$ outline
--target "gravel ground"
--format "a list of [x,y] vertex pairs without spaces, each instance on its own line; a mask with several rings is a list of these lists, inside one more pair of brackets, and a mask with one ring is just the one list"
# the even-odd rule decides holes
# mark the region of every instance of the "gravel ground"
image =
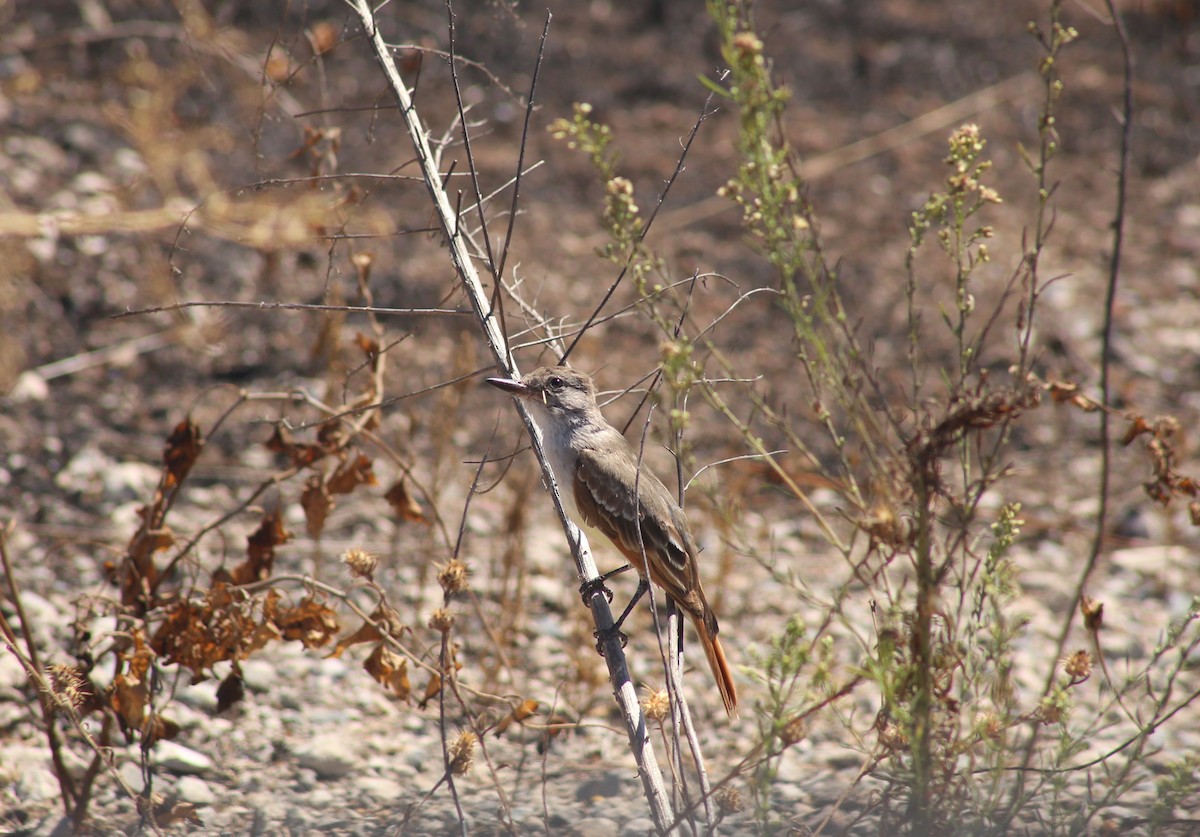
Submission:
[[[370,113],[381,85],[362,44],[341,44],[318,68],[306,37],[353,34],[340,4],[219,4],[211,12],[228,40],[183,39],[174,8],[56,2],[16,11],[0,41],[0,212],[76,211],[91,217],[178,203],[189,208],[214,192],[264,201],[234,234],[197,221],[98,233],[0,238],[0,517],[15,522],[8,544],[28,621],[47,663],[69,663],[77,621],[98,641],[115,626],[86,605],[116,597],[102,564],[118,559],[157,483],[164,440],[187,411],[208,432],[242,389],[260,394],[308,390],[338,401],[362,356],[322,348],[318,315],[235,310],[116,319],[117,312],[186,299],[354,302],[353,272],[342,251],[257,240],[274,198],[301,207],[302,192],[242,187],[322,171],[393,172],[409,160],[395,121]],[[276,641],[242,664],[245,698],[219,712],[217,689],[230,664],[196,685],[175,666],[161,668],[155,702],[181,731],[151,753],[153,792],[191,805],[213,834],[441,834],[460,828],[445,784],[438,699],[417,706],[426,678],[413,674],[413,699],[395,698],[362,672],[366,645],[341,654]],[[529,698],[581,727],[548,742],[533,723],[493,735],[456,787],[470,833],[645,834],[653,831],[556,525],[525,454],[492,492],[473,498],[463,532],[473,598],[456,604],[463,682],[494,694]],[[312,573],[344,589],[355,583],[336,558],[356,545],[383,556],[377,577],[426,660],[438,647],[423,626],[442,598],[433,567],[447,560],[480,456],[504,456],[520,439],[515,417],[491,390],[470,380],[389,407],[377,432],[401,461],[376,460],[378,484],[336,505],[320,539],[307,536],[295,481],[246,499],[281,462],[265,446],[273,422],[314,417],[287,397],[250,404],[213,435],[169,521],[176,533],[194,533],[248,501],[181,571],[190,579],[236,564],[264,509],[279,505],[294,539],[279,549],[276,573]],[[517,272],[540,309],[582,318],[612,279],[595,258],[597,189],[584,165],[543,130],[584,98],[619,136],[622,171],[638,183],[638,203],[648,208],[703,100],[694,78],[719,63],[705,20],[669,3],[664,26],[611,3],[556,4],[529,158],[548,162],[528,179],[513,249]],[[1200,34],[1186,4],[1133,5],[1128,22],[1139,65],[1137,126],[1112,385],[1118,408],[1181,421],[1180,470],[1194,471],[1187,439],[1200,411],[1200,113]],[[1036,59],[1023,22],[1044,13],[1039,3],[969,4],[893,0],[865,15],[857,3],[759,4],[767,45],[794,94],[787,129],[804,157],[826,162],[846,147],[1027,71]],[[1120,65],[1110,29],[1079,9],[1068,9],[1083,36],[1067,59],[1055,231],[1044,257],[1046,275],[1066,274],[1046,295],[1040,332],[1045,377],[1075,380],[1094,393],[1113,200]],[[1022,502],[1026,527],[1012,554],[1021,583],[1010,613],[1028,616],[1013,675],[1022,699],[1038,694],[1091,540],[1099,462],[1093,418],[1045,406],[1018,441],[1013,475],[996,497]],[[958,121],[813,178],[812,195],[856,312],[870,323],[883,376],[904,373],[901,282],[908,216],[940,176],[945,135]],[[1103,656],[1116,681],[1139,671],[1197,594],[1197,536],[1182,502],[1161,509],[1142,489],[1150,467],[1137,444],[1116,450],[1107,551],[1088,592],[1104,604]],[[777,580],[794,571],[826,597],[846,578],[847,568],[763,479],[725,470],[713,492],[743,506],[739,524],[776,573],[734,550],[699,495],[692,514],[735,663],[746,666],[793,615],[817,625],[824,611]],[[842,719],[866,735],[880,705],[862,689],[808,721],[806,736],[782,757],[769,792],[773,814],[797,833],[879,833],[887,770],[857,779],[875,741],[851,737]],[[657,247],[679,275],[713,269],[751,288],[770,281],[744,244],[734,216],[705,204],[728,176],[735,120],[719,112],[705,127],[663,214]],[[69,834],[32,693],[14,656],[0,654],[0,833]],[[983,125],[1006,204],[995,212],[999,254],[1028,228],[1030,186],[1015,148],[1035,135],[1037,88],[1016,85],[1022,94],[965,115]],[[389,334],[415,338],[393,348],[387,393],[415,392],[488,364],[467,324],[395,318]],[[1145,822],[1171,764],[1200,750],[1200,708],[1190,705],[1153,734],[1119,801],[1089,825],[1092,833],[1151,833]],[[439,305],[451,280],[436,240],[412,233],[373,243],[375,304],[398,307]],[[523,91],[542,21],[492,6],[462,15],[459,48]],[[791,352],[780,351],[778,311],[749,305],[723,325],[726,345],[785,405],[802,399]],[[743,718],[727,723],[702,669],[686,678],[712,776],[721,780],[752,751],[761,686],[742,674]],[[637,379],[657,357],[654,332],[618,319],[577,356],[611,390]],[[514,166],[522,111],[473,74],[466,92],[491,127],[475,149],[478,167],[498,186]],[[1094,675],[1075,695],[1086,748],[1074,763],[1121,746],[1133,725]],[[358,182],[362,228],[424,229],[428,204],[406,184]],[[836,664],[844,674],[861,658],[850,637],[874,636],[872,591],[856,589],[842,612]],[[135,803],[104,779],[90,805],[97,834],[135,831]],[[425,489],[420,506],[441,525],[397,521],[381,495],[409,467]],[[426,59],[417,106],[432,126],[454,115],[442,63]],[[697,409],[693,434],[702,463],[740,452],[722,421]],[[400,38],[445,46],[444,8],[409,3]],[[638,685],[658,680],[645,612],[636,615],[629,654]],[[1098,770],[1064,779],[1064,808],[1104,792],[1106,777]],[[1162,833],[1198,833],[1195,792],[1180,796]],[[112,750],[123,783],[145,788],[137,742]],[[170,88],[171,119],[139,125],[137,102]],[[724,309],[734,292],[715,287],[695,298],[697,322]],[[279,88],[261,83],[273,47],[292,56]],[[1190,661],[1171,684],[1173,706],[1200,686]],[[753,832],[749,809],[726,820],[723,833]],[[72,737],[67,769],[86,770],[88,751]],[[343,133],[332,157],[329,140],[303,130],[336,125]],[[451,705],[446,726],[451,739],[467,720]],[[817,490],[813,500],[830,511],[837,497]],[[625,401],[608,409],[612,421],[630,414]],[[358,622],[342,607],[342,637]],[[1076,626],[1067,650],[1089,643]],[[341,337],[368,326],[351,316]],[[327,103],[358,109],[322,116]],[[19,625],[5,590],[0,608]]]

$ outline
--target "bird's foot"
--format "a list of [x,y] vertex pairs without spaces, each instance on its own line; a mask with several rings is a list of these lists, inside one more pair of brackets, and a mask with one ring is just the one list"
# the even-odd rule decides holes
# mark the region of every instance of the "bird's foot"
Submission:
[[596,640],[596,650],[602,657],[605,656],[604,647],[611,639],[615,638],[619,639],[622,649],[626,647],[628,642],[628,636],[621,630],[619,625],[614,625],[606,629],[593,631],[593,635]]
[[604,583],[609,579],[630,569],[629,564],[606,573],[595,579],[588,580],[581,583],[579,590],[584,604],[589,605],[592,597],[598,592],[602,592],[610,604],[613,599],[613,593]]

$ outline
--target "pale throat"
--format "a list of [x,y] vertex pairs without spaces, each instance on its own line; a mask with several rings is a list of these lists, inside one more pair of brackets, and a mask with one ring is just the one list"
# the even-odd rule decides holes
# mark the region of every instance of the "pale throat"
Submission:
[[595,426],[591,417],[574,412],[562,411],[553,414],[542,405],[535,402],[531,405],[530,414],[541,431],[543,448],[557,484],[564,509],[573,522],[582,528],[588,528],[577,508],[574,495],[574,482],[578,450],[586,444],[586,440],[593,434]]

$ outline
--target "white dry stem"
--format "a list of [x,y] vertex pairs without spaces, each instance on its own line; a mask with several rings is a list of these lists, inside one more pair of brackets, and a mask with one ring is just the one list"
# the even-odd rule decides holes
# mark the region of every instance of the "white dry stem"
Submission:
[[[442,178],[426,131],[416,111],[409,91],[401,77],[367,0],[350,0],[350,4],[361,19],[376,58],[393,93],[416,153],[421,172],[447,243],[451,259],[474,309],[484,337],[499,367],[512,378],[519,377],[514,358],[506,345],[501,327],[471,259],[463,223],[442,186]],[[604,653],[617,700],[626,724],[631,750],[637,763],[652,817],[659,832],[664,834],[675,819],[632,681],[629,675],[619,637],[609,630],[610,637],[604,644]],[[542,447],[539,431],[519,400],[516,406],[526,426],[572,551],[580,577],[587,582],[598,581],[600,576],[584,535],[565,514],[558,488]],[[613,618],[605,596],[598,588],[589,601],[598,632],[602,637],[613,625]]]

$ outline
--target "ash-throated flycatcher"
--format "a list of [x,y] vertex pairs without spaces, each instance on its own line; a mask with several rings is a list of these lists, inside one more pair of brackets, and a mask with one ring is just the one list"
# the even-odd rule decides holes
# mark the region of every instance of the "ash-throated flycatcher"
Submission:
[[619,431],[606,422],[597,404],[593,381],[587,374],[561,367],[535,369],[519,381],[489,377],[488,383],[527,400],[531,415],[541,430],[543,445],[569,515],[578,523],[601,530],[639,573],[645,586],[647,574],[693,622],[721,694],[727,714],[734,715],[737,707],[736,688],[718,636],[718,622],[704,595],[698,571],[698,551],[683,511],[663,483],[646,469],[639,467],[639,458]]

